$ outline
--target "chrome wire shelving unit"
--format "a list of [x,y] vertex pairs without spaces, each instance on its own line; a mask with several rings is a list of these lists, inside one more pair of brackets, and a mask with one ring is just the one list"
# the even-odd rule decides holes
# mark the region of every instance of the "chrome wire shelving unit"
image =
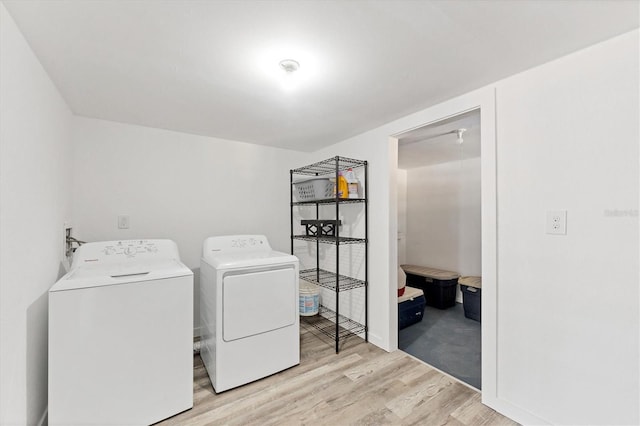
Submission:
[[[364,335],[364,339],[368,342],[368,165],[366,161],[337,156],[300,168],[290,170],[291,241],[291,253],[295,254],[294,241],[302,241],[315,243],[315,267],[300,270],[300,278],[313,283],[332,292],[335,296],[330,306],[321,304],[318,315],[300,318],[303,322],[312,326],[326,336],[335,341],[336,354],[340,349],[340,344],[343,340],[353,336]],[[315,221],[320,222],[320,206],[335,206],[335,219],[323,218],[328,222],[339,222],[341,205],[362,204],[364,212],[364,236],[340,235],[340,226],[334,226],[332,235],[310,234],[294,233],[294,209],[309,206],[315,206]],[[337,186],[340,173],[350,169],[362,172],[364,181],[362,194],[357,198],[341,198],[336,189],[334,197],[309,200],[294,200],[294,176],[299,175],[304,176],[333,178]],[[340,272],[340,247],[347,245],[361,245],[364,249],[364,280]],[[357,321],[340,313],[340,294],[357,289],[364,289],[364,322]],[[335,272],[321,267],[320,246],[325,244],[335,246]]]

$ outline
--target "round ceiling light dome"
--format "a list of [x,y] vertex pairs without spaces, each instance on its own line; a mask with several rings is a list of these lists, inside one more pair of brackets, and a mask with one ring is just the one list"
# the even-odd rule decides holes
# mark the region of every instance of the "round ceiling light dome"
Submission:
[[280,60],[279,66],[287,73],[292,73],[296,71],[300,68],[300,63],[292,59],[285,59],[281,61]]

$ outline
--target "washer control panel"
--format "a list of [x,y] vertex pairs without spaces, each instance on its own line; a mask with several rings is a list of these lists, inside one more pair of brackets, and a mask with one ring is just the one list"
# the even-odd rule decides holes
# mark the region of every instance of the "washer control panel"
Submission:
[[179,256],[176,244],[170,240],[123,240],[119,241],[113,241],[89,243],[84,244],[78,249],[74,255],[73,265],[89,264],[94,263],[107,263],[120,262],[135,258],[154,259],[174,259],[179,260]]
[[133,257],[139,254],[154,253],[158,252],[157,244],[152,240],[132,240],[128,241],[121,241],[113,242],[109,245],[106,245],[102,251],[105,256],[120,256]]

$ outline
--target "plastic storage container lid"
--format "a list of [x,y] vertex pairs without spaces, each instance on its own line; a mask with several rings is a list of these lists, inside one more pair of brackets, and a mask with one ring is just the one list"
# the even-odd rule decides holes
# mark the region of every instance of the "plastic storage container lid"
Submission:
[[481,288],[481,277],[477,276],[464,276],[459,278],[458,282],[460,285],[464,285],[477,288]]
[[405,286],[405,292],[403,296],[398,297],[398,303],[401,303],[408,300],[412,300],[416,298],[424,295],[424,294],[423,290],[407,286],[406,288]]
[[299,279],[299,290],[301,294],[319,294],[320,290],[319,286],[303,279]]
[[407,273],[440,280],[451,280],[459,277],[460,275],[456,272],[449,271],[433,268],[414,265],[401,265],[402,269]]

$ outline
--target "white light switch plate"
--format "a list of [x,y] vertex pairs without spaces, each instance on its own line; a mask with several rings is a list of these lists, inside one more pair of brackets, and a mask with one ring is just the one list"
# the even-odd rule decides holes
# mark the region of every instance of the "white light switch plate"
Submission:
[[566,235],[567,231],[567,210],[554,210],[552,211],[547,211],[546,224],[546,234]]

